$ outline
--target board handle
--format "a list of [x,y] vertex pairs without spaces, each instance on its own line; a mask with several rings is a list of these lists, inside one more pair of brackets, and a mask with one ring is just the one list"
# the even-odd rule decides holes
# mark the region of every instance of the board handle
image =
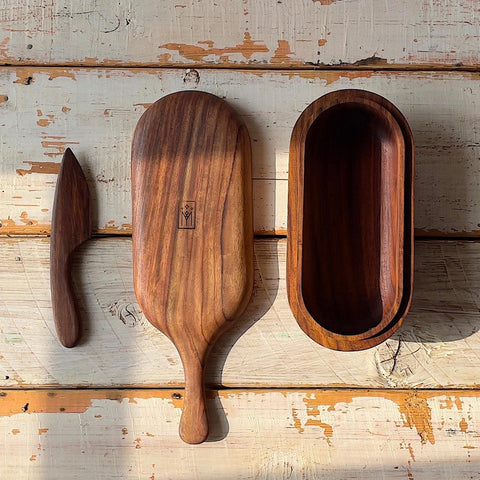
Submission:
[[202,364],[197,358],[193,359],[189,358],[183,361],[185,380],[185,385],[184,404],[180,421],[179,434],[183,441],[189,444],[198,444],[204,442],[207,438],[209,433],[208,420],[206,410],[206,396],[204,378],[204,369]]
[[52,253],[50,274],[53,315],[54,315],[56,331],[61,344],[66,347],[70,348],[76,345],[79,339],[80,333],[80,323],[75,301],[72,281],[70,273],[70,255],[56,255]]

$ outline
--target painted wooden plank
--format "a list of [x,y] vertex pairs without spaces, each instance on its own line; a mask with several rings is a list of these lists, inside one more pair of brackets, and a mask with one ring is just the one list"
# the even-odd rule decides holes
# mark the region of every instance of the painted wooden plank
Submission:
[[[480,339],[480,242],[422,241],[416,243],[416,282],[412,308],[402,328],[390,339],[377,347],[361,352],[337,352],[319,346],[301,331],[291,313],[286,296],[285,269],[286,240],[257,240],[255,244],[256,269],[254,294],[245,314],[221,340],[215,349],[208,369],[207,383],[213,386],[225,385],[233,387],[289,386],[422,387],[474,387],[479,385]],[[174,346],[144,318],[135,300],[132,277],[131,240],[123,238],[89,241],[75,258],[74,278],[84,323],[83,342],[73,349],[65,349],[56,341],[49,292],[49,239],[25,239],[3,239],[0,243],[0,340],[0,387],[63,386],[177,386],[183,384],[183,370]]]
[[367,89],[383,95],[397,105],[406,116],[412,128],[416,145],[416,225],[418,233],[426,235],[480,235],[480,198],[478,186],[480,182],[480,113],[480,76],[476,73],[344,72],[284,72],[209,70],[163,70],[55,69],[27,67],[0,69],[0,186],[0,234],[49,234],[55,182],[62,153],[67,145],[72,147],[87,174],[93,198],[95,231],[102,233],[131,234],[130,161],[130,145],[135,125],[147,106],[164,95],[182,89],[200,89],[224,97],[243,117],[251,134],[253,150],[254,202],[255,231],[261,233],[286,233],[287,184],[289,139],[296,119],[309,103],[329,91],[345,88]]
[[463,479],[478,478],[479,472],[480,391],[442,390],[437,391],[333,390],[272,390],[210,392],[208,403],[213,430],[211,441],[192,447],[182,443],[177,434],[183,392],[172,390],[5,391],[0,393],[0,434],[3,440],[0,472],[1,478],[33,479],[115,479],[164,478],[187,479],[311,479],[316,478],[343,479]]
[[86,0],[78,4],[63,0],[20,0],[3,3],[0,12],[0,54],[2,63],[14,64],[151,65],[155,66],[196,65],[299,67],[315,65],[388,66],[477,66],[480,60],[478,47],[480,16],[477,2],[469,0],[456,1],[404,0],[396,1],[394,6],[374,0],[309,0],[265,2],[219,0],[215,2],[201,2],[190,0],[179,2],[121,1],[113,4],[105,0]]

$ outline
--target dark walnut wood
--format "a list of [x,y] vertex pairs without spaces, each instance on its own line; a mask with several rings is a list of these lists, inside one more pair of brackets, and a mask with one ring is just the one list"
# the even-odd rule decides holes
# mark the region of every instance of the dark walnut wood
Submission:
[[71,150],[67,148],[63,156],[60,170],[57,181],[53,208],[50,251],[50,273],[52,306],[56,329],[59,340],[66,347],[72,347],[78,342],[80,335],[80,323],[70,276],[71,256],[74,250],[91,236],[90,204],[88,186],[82,170],[77,160]]
[[298,324],[313,340],[329,348],[340,350],[361,350],[378,344],[394,333],[400,326],[409,309],[413,283],[413,167],[414,159],[412,134],[405,119],[396,107],[379,95],[359,90],[342,90],[325,95],[311,104],[300,116],[293,130],[290,146],[288,213],[287,280],[289,302]]
[[226,327],[243,312],[251,295],[253,284],[253,244],[251,154],[249,135],[242,121],[226,102],[213,95],[201,92],[186,91],[169,95],[154,103],[142,116],[135,131],[132,148],[133,250],[134,281],[136,296],[146,318],[175,344],[183,363],[186,383],[183,412],[180,424],[180,435],[186,443],[201,443],[208,437],[208,425],[205,406],[204,369],[209,351]]

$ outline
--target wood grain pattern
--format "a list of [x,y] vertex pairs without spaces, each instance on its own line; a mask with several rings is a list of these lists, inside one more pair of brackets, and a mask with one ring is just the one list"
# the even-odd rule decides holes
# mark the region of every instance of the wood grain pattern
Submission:
[[[416,253],[416,289],[412,308],[401,329],[382,344],[362,352],[338,352],[323,348],[301,332],[286,302],[285,240],[256,241],[255,291],[245,313],[219,341],[211,355],[206,378],[208,385],[240,387],[232,391],[208,392],[207,407],[213,416],[211,442],[192,448],[181,443],[177,431],[184,390],[146,390],[145,386],[184,386],[183,369],[174,345],[146,320],[134,298],[130,239],[93,240],[78,248],[72,260],[75,285],[81,307],[83,342],[68,351],[56,339],[49,285],[49,239],[0,239],[0,385],[23,390],[0,392],[1,477],[23,479],[116,478],[280,479],[327,478],[469,479],[478,477],[480,314],[480,250],[478,242],[418,242]],[[400,0],[393,3],[375,0],[219,1],[151,2],[147,0],[124,1],[8,0],[0,5],[0,187],[0,235],[49,235],[55,182],[66,145],[74,145],[92,194],[93,227],[97,233],[128,235],[132,234],[130,156],[131,137],[138,118],[153,101],[171,92],[198,88],[224,98],[244,119],[252,138],[255,232],[286,234],[288,143],[295,120],[312,100],[339,88],[358,88],[376,92],[394,102],[406,116],[414,134],[417,157],[416,231],[423,236],[480,236],[480,175],[478,46],[480,14],[477,1]],[[69,390],[29,391],[27,386],[42,388],[64,384]],[[252,390],[252,386],[289,386],[296,390]],[[338,384],[340,391],[305,387]],[[134,385],[141,390],[114,390],[109,387]],[[390,387],[374,391],[358,390],[363,386]],[[426,386],[432,391],[411,391]]]
[[131,235],[130,145],[135,125],[147,106],[160,97],[178,90],[197,88],[224,97],[237,111],[247,126],[252,140],[254,208],[254,227],[257,234],[274,233],[285,234],[287,226],[287,186],[289,141],[295,122],[303,110],[319,96],[338,89],[349,88],[366,89],[386,97],[396,105],[406,117],[414,135],[416,151],[416,231],[423,235],[479,236],[480,231],[479,162],[480,152],[478,107],[480,103],[479,75],[474,73],[340,71],[336,72],[291,72],[198,70],[198,85],[184,70],[154,69],[55,69],[33,68],[0,68],[0,94],[9,98],[0,105],[3,124],[0,205],[0,235],[49,233],[56,175],[64,149],[71,145],[84,169],[92,197],[92,222],[95,233]]
[[90,200],[87,182],[80,165],[71,150],[67,148],[63,157],[56,186],[55,197],[52,214],[52,222],[50,260],[50,271],[52,306],[56,329],[59,340],[64,347],[73,347],[79,340],[81,330],[79,316],[74,294],[71,276],[71,260],[74,250],[91,236]]
[[187,443],[201,443],[208,437],[208,425],[205,408],[204,371],[208,354],[221,333],[243,312],[251,295],[253,283],[253,246],[251,182],[251,148],[247,130],[231,107],[218,97],[202,92],[187,91],[172,94],[158,101],[143,114],[135,131],[132,147],[133,258],[135,292],[140,305],[147,319],[170,338],[179,352],[185,372],[186,393],[184,411],[180,425],[180,435]]
[[120,478],[130,480],[160,478],[191,479],[193,471],[197,479],[283,479],[300,480],[327,477],[335,480],[384,478],[393,479],[469,479],[478,475],[480,412],[480,391],[457,390],[416,391],[308,389],[304,390],[247,390],[208,392],[208,410],[216,419],[214,440],[192,448],[186,447],[178,437],[176,427],[183,402],[183,390],[63,390],[46,391],[0,391],[0,434],[3,440],[0,474],[3,478],[41,479],[94,478],[101,480]]
[[18,0],[4,3],[0,9],[0,59],[4,64],[71,64],[117,66],[135,65],[140,66],[233,66],[282,68],[343,65],[353,68],[369,66],[380,68],[473,68],[479,65],[478,40],[480,17],[476,2],[471,0],[447,1],[397,0],[394,7],[374,0],[358,0],[346,2],[338,0],[298,0],[294,2],[232,2],[228,0],[206,3],[190,0],[180,2],[120,1],[113,4],[107,0],[86,0],[78,5],[65,0],[42,2],[38,0]]
[[287,282],[289,301],[299,325],[311,338],[325,346],[340,350],[357,350],[371,347],[385,340],[399,328],[408,310],[412,294],[413,270],[413,141],[410,129],[401,113],[386,99],[370,92],[355,90],[341,90],[326,95],[313,102],[300,116],[293,130],[290,147]]
[[[289,307],[286,289],[286,240],[255,240],[255,289],[246,311],[218,341],[207,365],[206,380],[210,387],[227,386],[237,388],[339,386],[343,387],[450,388],[473,388],[479,385],[478,371],[480,367],[480,244],[475,241],[417,241],[415,248],[415,290],[411,309],[401,328],[387,341],[366,351],[340,352],[322,347],[305,335],[296,322]],[[66,350],[57,341],[51,305],[49,279],[49,239],[0,239],[0,313],[0,386],[7,388],[22,387],[180,387],[184,385],[184,376],[180,358],[171,342],[146,320],[135,298],[132,271],[132,240],[120,238],[90,240],[80,247],[73,259],[73,272],[82,321],[82,341],[73,349]]]

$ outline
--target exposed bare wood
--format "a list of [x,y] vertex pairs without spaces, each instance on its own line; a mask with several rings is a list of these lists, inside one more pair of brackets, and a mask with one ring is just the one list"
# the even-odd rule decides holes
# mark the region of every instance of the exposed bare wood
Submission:
[[130,169],[130,146],[135,124],[148,105],[170,92],[192,88],[210,92],[225,98],[242,116],[252,137],[254,190],[254,219],[256,233],[286,232],[288,148],[293,125],[305,107],[322,94],[342,88],[360,88],[379,93],[392,102],[404,113],[413,131],[416,148],[416,225],[418,233],[434,235],[480,235],[480,199],[479,195],[480,171],[477,160],[480,154],[478,105],[480,101],[479,75],[470,73],[342,72],[285,72],[199,71],[193,82],[184,70],[134,70],[7,68],[0,70],[0,92],[7,100],[0,104],[3,125],[0,204],[0,234],[49,233],[55,183],[63,150],[72,145],[87,176],[93,199],[93,222],[95,231],[103,233],[131,233]]
[[[244,315],[218,343],[207,368],[209,385],[248,386],[294,386],[429,387],[471,387],[479,384],[480,332],[480,244],[476,242],[422,241],[416,243],[415,293],[411,310],[400,330],[387,341],[374,348],[360,352],[336,352],[320,346],[308,338],[296,324],[287,302],[285,275],[286,240],[257,240],[255,244],[255,287],[253,297]],[[0,244],[2,269],[0,273],[0,383],[1,387],[58,386],[156,386],[183,385],[184,378],[181,363],[173,345],[144,318],[135,300],[132,277],[131,243],[130,239],[108,239],[88,241],[75,258],[74,278],[84,326],[83,340],[75,349],[65,350],[56,339],[50,300],[49,279],[49,239],[3,239]]]
[[154,478],[199,479],[311,479],[326,476],[333,479],[464,479],[477,477],[480,421],[480,394],[478,390],[399,391],[337,390],[248,390],[209,392],[208,410],[216,420],[209,442],[187,449],[176,433],[183,400],[183,390],[13,391],[0,392],[0,435],[4,439],[0,473],[3,478],[48,479],[72,478],[123,479]]
[[315,65],[346,65],[353,68],[358,67],[474,67],[480,64],[478,47],[480,16],[476,2],[470,0],[439,2],[424,0],[400,0],[394,6],[374,0],[361,0],[350,2],[335,0],[309,0],[265,2],[232,2],[225,0],[204,3],[193,0],[178,2],[152,2],[145,0],[112,3],[105,0],[88,0],[78,4],[63,0],[21,0],[14,2],[4,2],[0,10],[0,54],[3,64],[151,65],[156,66],[189,65],[212,66],[311,67]]
[[[57,341],[50,297],[48,238],[0,239],[0,401],[0,478],[24,480],[53,479],[269,479],[468,479],[478,477],[480,402],[480,242],[423,240],[416,243],[414,300],[408,318],[393,336],[376,347],[361,352],[336,352],[317,345],[298,328],[287,301],[285,271],[286,240],[271,239],[255,241],[254,293],[245,313],[218,342],[207,366],[207,407],[211,425],[210,441],[192,448],[180,442],[177,432],[185,395],[182,363],[173,345],[146,320],[135,299],[132,277],[132,244],[129,238],[92,239],[76,252],[73,262],[74,287],[82,318],[83,340],[74,350],[65,350]],[[378,93],[401,109],[412,129],[416,148],[416,233],[423,236],[480,237],[480,85],[480,10],[476,0],[399,0],[393,3],[374,0],[183,1],[175,2],[84,0],[8,0],[0,4],[0,235],[49,236],[54,194],[62,154],[71,145],[86,175],[92,197],[93,232],[125,236],[132,233],[130,156],[132,136],[137,120],[154,101],[174,91],[189,90],[207,91],[221,97],[239,113],[252,137],[254,230],[258,234],[286,234],[289,136],[299,115],[313,100],[333,90],[358,88]]]

